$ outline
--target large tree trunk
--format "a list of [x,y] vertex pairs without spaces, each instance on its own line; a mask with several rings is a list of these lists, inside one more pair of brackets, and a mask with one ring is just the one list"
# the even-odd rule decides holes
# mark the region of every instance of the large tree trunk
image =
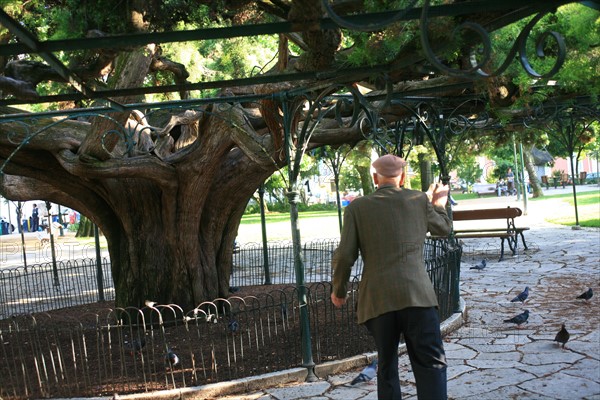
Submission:
[[[51,127],[35,137],[6,164],[0,183],[6,197],[15,200],[44,199],[73,208],[97,224],[106,237],[111,260],[117,307],[142,306],[147,299],[165,304],[175,303],[188,310],[203,301],[227,295],[231,268],[233,243],[246,203],[256,189],[277,167],[272,157],[272,142],[269,136],[256,135],[245,122],[240,107],[224,105],[196,118],[196,123],[186,120],[197,132],[197,139],[190,145],[161,160],[152,154],[90,162],[77,156],[77,151],[84,138],[93,133],[90,124],[70,121]],[[11,148],[26,136],[7,136],[6,132],[17,133],[21,124],[1,124],[0,134],[0,158],[5,159],[11,154]],[[246,152],[252,152],[253,146],[259,146],[263,151],[248,157]],[[38,121],[45,127],[49,121]]]

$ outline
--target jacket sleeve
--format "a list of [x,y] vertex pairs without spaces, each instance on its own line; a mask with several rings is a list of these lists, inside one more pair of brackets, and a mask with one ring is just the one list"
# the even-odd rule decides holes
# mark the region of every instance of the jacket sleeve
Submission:
[[344,213],[344,221],[341,236],[340,243],[338,247],[334,252],[332,259],[332,268],[333,274],[332,278],[333,292],[337,297],[344,298],[347,294],[347,289],[352,267],[357,259],[359,246],[358,234],[355,221],[351,211],[351,207],[347,207]]
[[427,210],[428,226],[428,230],[432,235],[437,236],[445,236],[450,234],[452,226],[452,222],[448,216],[445,209],[441,207],[433,206],[431,202],[427,201]]

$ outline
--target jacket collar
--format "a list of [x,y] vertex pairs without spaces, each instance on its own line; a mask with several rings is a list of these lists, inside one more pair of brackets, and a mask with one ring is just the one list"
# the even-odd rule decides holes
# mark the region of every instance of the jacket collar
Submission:
[[402,189],[397,187],[391,184],[385,184],[383,185],[378,186],[377,191],[384,189],[390,188],[393,189]]

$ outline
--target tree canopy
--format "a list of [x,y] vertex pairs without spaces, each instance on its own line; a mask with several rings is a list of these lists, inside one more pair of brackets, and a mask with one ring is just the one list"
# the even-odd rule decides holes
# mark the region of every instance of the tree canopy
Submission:
[[[369,139],[384,151],[407,152],[411,146],[432,145],[436,157],[457,165],[462,153],[475,151],[483,141],[505,140],[511,131],[525,129],[524,120],[533,123],[538,107],[568,101],[597,108],[600,29],[597,10],[571,1],[493,2],[426,2],[416,9],[414,1],[223,0],[219,1],[66,0],[25,2],[5,0],[0,18],[0,87],[2,91],[0,123],[1,195],[14,200],[44,199],[74,208],[96,222],[108,240],[118,305],[142,305],[146,299],[189,307],[228,293],[233,243],[242,213],[253,193],[273,172],[289,163],[291,179],[302,154],[321,146],[354,145]],[[22,110],[36,112],[33,119]]]

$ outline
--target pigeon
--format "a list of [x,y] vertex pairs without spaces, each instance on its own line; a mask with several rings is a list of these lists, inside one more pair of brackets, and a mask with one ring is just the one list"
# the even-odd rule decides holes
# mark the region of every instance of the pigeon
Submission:
[[130,342],[126,342],[124,343],[124,347],[129,351],[131,355],[133,355],[137,353],[141,353],[141,351],[144,347],[146,344],[146,340],[144,336],[140,337],[142,338],[135,338]]
[[570,337],[570,336],[569,332],[565,329],[565,324],[562,324],[562,326],[560,330],[556,335],[554,341],[560,343],[558,344],[562,344],[562,348],[565,349],[565,345],[568,341]]
[[593,291],[592,288],[587,288],[589,289],[581,294],[582,295],[577,296],[577,299],[582,299],[586,300],[586,302],[591,299],[593,295]]
[[521,324],[527,322],[529,316],[529,312],[530,311],[526,310],[524,312],[513,317],[509,319],[504,320],[505,323],[516,323],[519,328]]
[[170,349],[168,349],[168,351],[165,357],[165,360],[167,367],[172,368],[178,365],[180,360],[178,356]]
[[487,259],[483,259],[480,263],[472,267],[469,268],[471,269],[482,270],[486,267],[487,261]]
[[367,366],[360,372],[358,376],[354,378],[351,382],[351,385],[355,385],[355,384],[363,382],[367,382],[371,380],[376,376],[377,368],[377,359],[376,359],[372,361],[372,363]]
[[288,312],[287,308],[287,304],[285,303],[281,303],[280,310],[281,308],[282,319],[287,319],[287,312]]
[[239,325],[238,321],[232,318],[229,322],[228,325],[229,330],[234,334],[239,330]]
[[240,291],[240,287],[232,286],[229,287],[229,292],[232,293],[232,294],[237,292]]
[[214,323],[214,324],[218,323],[218,319],[216,315],[214,314],[207,314],[205,318],[207,323]]
[[149,300],[145,300],[144,304],[148,307],[152,308],[153,307],[158,304],[156,303],[158,302],[156,302]]
[[523,303],[528,297],[529,293],[529,287],[526,287],[524,291],[520,293],[514,298],[510,301],[513,302],[519,302]]

